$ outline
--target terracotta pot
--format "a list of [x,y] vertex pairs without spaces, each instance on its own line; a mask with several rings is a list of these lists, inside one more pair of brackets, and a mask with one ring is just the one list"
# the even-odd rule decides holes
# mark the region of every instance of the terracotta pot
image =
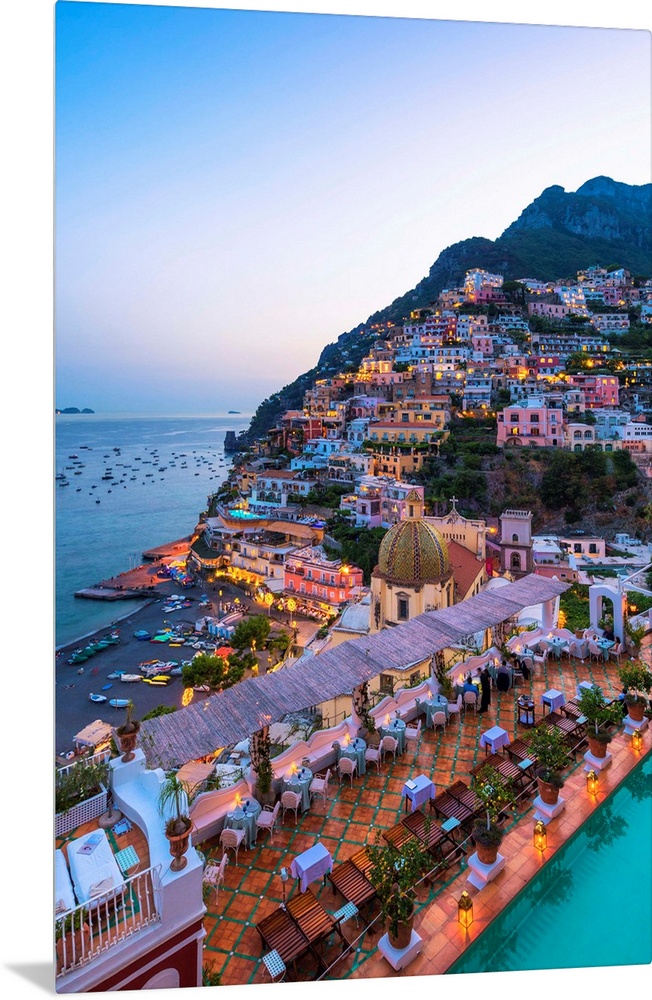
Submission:
[[140,726],[138,724],[137,727],[132,733],[124,733],[122,734],[116,731],[120,745],[120,748],[123,754],[121,760],[126,763],[134,759],[135,755],[133,751],[135,750],[137,743],[138,735]]
[[590,752],[596,759],[603,759],[606,757],[608,744],[597,739],[593,736],[587,734],[587,739]]
[[537,777],[537,782],[539,795],[541,799],[545,804],[553,806],[557,804],[559,796],[560,790],[555,784],[545,781],[541,778]]
[[58,973],[71,969],[79,965],[81,959],[87,957],[90,951],[91,943],[91,937],[89,925],[84,923],[82,927],[73,931],[69,930],[60,938],[56,942],[57,969]]
[[631,721],[642,722],[644,717],[645,705],[644,701],[636,701],[634,702],[627,702],[628,713]]
[[477,842],[476,843],[476,851],[478,860],[482,863],[489,866],[495,863],[497,859],[498,849],[499,845],[491,846],[484,846]]
[[389,921],[387,927],[388,936],[390,945],[397,950],[402,950],[408,947],[411,939],[412,931],[414,920],[414,909],[412,914],[407,920],[398,922],[397,932],[395,936],[390,927]]
[[166,831],[166,837],[169,843],[170,853],[174,859],[170,866],[170,870],[176,872],[183,870],[187,864],[187,859],[185,856],[189,846],[189,840],[192,829],[192,823],[184,833],[176,835],[170,834]]

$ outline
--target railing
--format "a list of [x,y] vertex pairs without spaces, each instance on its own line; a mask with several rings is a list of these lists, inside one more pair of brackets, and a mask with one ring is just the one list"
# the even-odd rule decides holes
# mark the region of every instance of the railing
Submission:
[[55,917],[55,932],[57,959],[57,978],[89,963],[114,946],[151,924],[161,919],[156,902],[156,897],[160,887],[161,866],[157,865],[127,879],[118,887]]
[[57,775],[62,777],[66,775],[73,769],[78,766],[97,765],[109,760],[111,756],[111,751],[106,749],[87,757],[81,757],[67,765],[57,768]]

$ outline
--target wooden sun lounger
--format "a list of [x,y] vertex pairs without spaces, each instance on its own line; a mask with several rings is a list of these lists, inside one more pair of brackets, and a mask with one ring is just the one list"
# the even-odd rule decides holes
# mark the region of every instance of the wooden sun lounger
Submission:
[[355,904],[358,909],[375,898],[376,890],[368,877],[372,866],[367,850],[364,848],[357,852],[349,859],[335,866],[327,876],[333,888],[333,892],[339,891],[346,901]]
[[430,808],[446,819],[456,819],[462,824],[466,824],[472,821],[475,817],[475,812],[453,795],[447,789],[430,801]]
[[568,718],[577,719],[583,716],[577,699],[573,699],[560,706],[560,711]]
[[294,961],[308,950],[314,955],[310,942],[285,909],[280,907],[255,925],[264,945],[270,950],[276,950],[286,965]]
[[286,905],[287,911],[296,923],[299,929],[311,945],[316,944],[325,939],[335,930],[342,939],[341,931],[338,923],[331,914],[327,912],[311,891],[309,889],[289,899]]
[[529,744],[526,738],[518,738],[507,745],[504,749],[511,759],[519,762],[528,759],[536,764],[537,757],[530,750]]
[[506,780],[522,784],[524,772],[518,765],[501,754],[493,753],[487,757],[477,765],[469,771],[474,780],[482,770],[487,766],[494,768]]
[[389,845],[399,849],[409,840],[413,839],[414,835],[410,831],[401,821],[397,825],[383,832],[383,837]]
[[458,851],[459,847],[450,835],[434,822],[426,817],[419,809],[404,817],[401,821],[409,831],[423,843],[431,853],[440,857],[449,852],[443,851],[446,844],[451,850]]

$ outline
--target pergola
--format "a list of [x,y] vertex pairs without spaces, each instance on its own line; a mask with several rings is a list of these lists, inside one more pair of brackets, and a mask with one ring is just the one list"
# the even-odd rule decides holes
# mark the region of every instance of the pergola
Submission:
[[299,661],[279,671],[243,681],[199,703],[189,705],[181,711],[142,722],[139,742],[151,767],[172,768],[212,753],[216,748],[230,746],[259,732],[291,712],[314,706],[352,691],[388,669],[406,669],[463,640],[465,636],[498,625],[534,605],[551,603],[570,586],[557,580],[531,574],[496,590],[481,593],[453,607],[423,614],[401,625],[343,643],[306,661]]

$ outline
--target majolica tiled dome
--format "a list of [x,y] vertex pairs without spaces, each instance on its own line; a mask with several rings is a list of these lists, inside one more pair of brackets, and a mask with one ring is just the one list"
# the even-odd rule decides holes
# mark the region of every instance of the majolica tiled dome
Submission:
[[447,544],[441,534],[431,525],[420,519],[407,519],[393,526],[384,537],[380,545],[378,561],[378,570],[388,580],[399,583],[422,583],[439,579],[449,572],[449,564]]

